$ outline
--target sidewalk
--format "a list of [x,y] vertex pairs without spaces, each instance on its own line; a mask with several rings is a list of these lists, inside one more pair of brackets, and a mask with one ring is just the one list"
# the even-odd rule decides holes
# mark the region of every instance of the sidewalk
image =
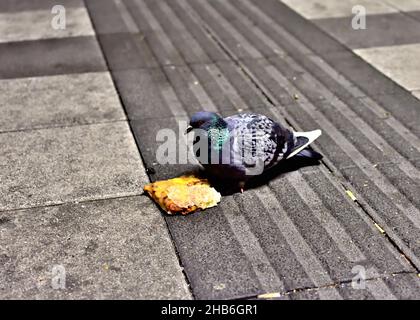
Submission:
[[[70,1],[66,7],[67,26],[65,30],[55,31],[50,27],[52,1],[18,1],[19,7],[7,5],[8,1],[1,1],[0,54],[0,147],[0,299],[28,298],[32,299],[57,298],[75,299],[82,298],[168,298],[187,299],[191,296],[163,218],[157,207],[141,194],[143,185],[149,182],[122,106],[98,44],[86,9],[81,1]],[[53,289],[53,282],[62,266],[65,271],[65,289]]]
[[[1,20],[9,23],[0,25],[0,48],[0,144],[0,298],[133,298],[214,299],[253,298],[266,293],[276,293],[282,299],[420,299],[420,201],[418,196],[420,181],[420,102],[414,95],[417,88],[384,70],[365,53],[384,43],[354,45],[355,34],[334,33],[338,28],[326,28],[331,19],[300,5],[285,4],[278,0],[177,0],[108,0],[64,1],[69,27],[60,33],[48,27],[52,0],[33,1],[24,0],[17,6],[8,1],[0,3]],[[224,198],[218,207],[185,217],[163,216],[154,204],[142,194],[142,186],[149,181],[173,177],[189,170],[192,166],[156,164],[156,132],[163,128],[178,129],[178,120],[186,120],[193,112],[205,109],[227,115],[244,111],[263,113],[297,130],[323,129],[323,135],[313,147],[325,156],[320,166],[303,167],[277,176],[265,184]],[[67,289],[58,291],[51,288],[52,268],[56,265],[65,266]],[[365,289],[355,289],[351,283],[360,268],[367,274]],[[420,34],[418,28],[409,30],[414,43]],[[386,46],[402,43],[388,38]],[[145,168],[155,169],[146,176]]]

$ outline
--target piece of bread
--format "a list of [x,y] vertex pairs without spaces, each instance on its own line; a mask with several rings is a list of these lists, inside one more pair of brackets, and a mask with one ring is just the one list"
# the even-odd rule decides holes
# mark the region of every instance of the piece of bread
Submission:
[[143,188],[155,202],[157,202],[162,209],[169,214],[175,214],[179,213],[185,215],[200,210],[215,206],[220,202],[221,198],[220,193],[210,186],[208,180],[191,175],[165,180],[157,181],[147,185]]

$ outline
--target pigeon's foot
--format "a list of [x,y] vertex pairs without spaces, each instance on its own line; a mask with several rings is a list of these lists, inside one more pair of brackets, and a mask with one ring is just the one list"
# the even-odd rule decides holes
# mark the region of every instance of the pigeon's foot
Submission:
[[241,193],[244,193],[245,183],[244,181],[240,181],[239,184],[239,186]]

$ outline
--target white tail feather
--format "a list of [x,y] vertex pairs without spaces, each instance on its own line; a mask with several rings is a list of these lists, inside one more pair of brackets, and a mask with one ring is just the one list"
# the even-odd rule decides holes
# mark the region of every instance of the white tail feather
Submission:
[[308,142],[298,148],[289,154],[286,159],[288,159],[292,157],[304,149],[308,146],[320,136],[321,136],[322,132],[320,129],[316,129],[318,130],[315,130],[307,132],[293,132],[295,138],[296,137],[306,137],[308,140]]

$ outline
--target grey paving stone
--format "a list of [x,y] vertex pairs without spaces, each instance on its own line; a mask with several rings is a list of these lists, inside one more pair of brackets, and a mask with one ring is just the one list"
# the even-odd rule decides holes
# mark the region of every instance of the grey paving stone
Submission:
[[304,18],[286,5],[277,0],[266,0],[259,3],[259,8],[267,15],[288,31],[298,39],[309,47],[315,52],[319,54],[322,53],[343,52],[345,49],[344,45],[340,43],[324,32],[316,28],[314,23]]
[[391,5],[387,5],[388,1],[382,1],[374,2],[367,0],[348,0],[344,1],[326,0],[320,2],[316,0],[280,0],[291,8],[308,19],[332,18],[335,17],[344,17],[351,16],[353,7],[359,5],[364,7],[367,15],[390,13],[397,12],[397,10]]
[[382,225],[395,242],[401,247],[405,247],[405,254],[410,257],[415,257],[419,256],[420,244],[417,236],[418,230],[418,226],[415,222],[416,217],[407,212],[405,213],[396,206],[407,206],[408,202],[400,197],[398,193],[388,197],[380,188],[371,181],[369,177],[358,168],[355,167],[341,170],[343,174],[363,197],[366,202],[375,210],[374,217],[378,222],[383,220]]
[[106,71],[106,67],[99,47],[94,37],[72,37],[70,38],[15,42],[0,44],[0,78],[13,78],[50,75],[89,72]]
[[[277,23],[269,16],[264,13],[259,6],[257,6],[255,2],[244,1],[240,0],[235,3],[235,9],[233,11],[237,12],[237,19],[232,21],[241,20],[245,24],[255,31],[257,37],[249,38],[251,42],[258,47],[260,51],[264,50],[265,55],[281,55],[284,53],[292,51],[293,53],[306,54],[310,54],[311,52],[297,40],[293,37],[291,37],[287,30]],[[258,38],[261,37],[262,43],[258,44]],[[244,32],[244,36],[248,36],[248,32]],[[294,48],[299,44],[299,49]]]
[[[276,74],[271,73],[271,74],[266,71],[269,69],[273,70],[273,66],[268,60],[264,58],[265,59],[243,59],[242,61],[244,66],[250,70],[254,76],[270,92],[281,105],[293,105],[297,103],[294,97],[295,91],[292,83],[285,81],[280,81],[276,78]],[[287,79],[293,81],[301,74],[297,71],[293,70],[288,73]]]
[[[241,32],[240,28],[244,26],[240,22],[231,18],[224,8],[217,8],[219,7],[218,3],[210,2],[207,3],[202,1],[189,1],[189,3],[205,22],[209,25],[215,35],[222,40],[224,44],[228,46],[230,51],[238,58],[262,58],[262,54],[247,40],[247,36],[253,37],[251,35],[244,36]],[[247,30],[253,32],[250,28],[246,27]]]
[[151,10],[151,9],[156,7],[158,5],[151,2],[146,3],[144,0],[125,0],[124,2],[126,6],[130,12],[140,31],[143,32],[156,30],[161,30],[160,21],[156,19]]
[[[217,9],[214,13],[204,1],[162,2],[133,0],[125,2],[145,40],[149,52],[163,68],[142,74],[136,70],[117,72],[115,77],[129,114],[135,114],[131,123],[146,166],[155,170],[149,170],[152,180],[172,177],[199,168],[193,165],[163,165],[156,162],[156,151],[159,145],[155,134],[162,128],[178,129],[178,120],[184,119],[199,107],[208,106],[225,114],[234,111],[236,104],[232,99],[234,90],[251,110],[264,111],[265,102],[256,109],[249,103],[256,84],[244,80],[244,70],[281,103],[289,101],[285,108],[292,120],[305,129],[315,129],[317,117],[306,113],[302,100],[290,101],[294,88],[301,89],[310,96],[310,100],[319,103],[316,94],[331,96],[327,88],[334,83],[332,91],[347,99],[360,97],[360,93],[374,95],[386,92],[391,95],[396,92],[404,96],[403,90],[331,37],[276,0],[259,2],[239,1],[240,19],[235,20],[236,15],[223,11],[221,2],[209,6]],[[359,207],[351,203],[342,186],[332,182],[325,171],[317,172],[312,168],[299,169],[301,186],[286,174],[272,179],[271,188],[257,186],[242,195],[226,196],[218,207],[186,217],[167,217],[168,224],[196,298],[229,298],[254,296],[260,293],[277,291],[282,292],[301,288],[325,286],[352,278],[351,268],[359,262],[367,266],[373,275],[390,274],[394,272],[414,272],[412,268]],[[359,193],[378,212],[385,212],[387,233],[409,257],[413,258],[416,229],[414,224],[407,224],[408,216],[383,194],[383,189],[369,186],[369,194]],[[243,68],[241,72],[234,71],[230,63],[204,64],[198,63],[203,56],[197,47],[188,53],[181,43],[192,41],[207,52],[215,42],[199,36],[204,24],[221,40],[222,46],[239,55]],[[328,156],[328,161],[349,169],[355,169],[357,179],[344,175],[358,192],[369,179],[345,152],[332,133],[326,131],[314,147]],[[125,47],[128,51],[119,51],[124,47],[115,36],[107,45],[100,39],[103,48],[112,52],[109,62],[117,59],[120,70],[130,68],[128,61],[133,61],[137,68],[148,68],[151,64],[137,62],[136,57],[145,53],[131,44]],[[311,63],[305,45],[324,58],[337,72],[332,75],[323,67]],[[247,59],[243,57],[268,55],[272,46],[278,46],[290,55],[277,61],[270,54],[271,64],[262,59]],[[136,83],[144,81],[154,81],[153,86],[144,86],[148,93],[145,101],[137,101]],[[401,110],[390,103],[385,108],[401,121],[407,111],[414,110],[414,103]],[[273,35],[274,44],[261,37],[249,26],[255,22],[262,32]],[[341,120],[334,120],[333,124],[346,132],[354,127]],[[156,113],[146,113],[141,117],[142,104],[155,106]],[[275,71],[289,80],[296,76],[296,84],[284,83]],[[171,107],[184,112],[184,116],[172,117]],[[245,55],[235,48],[237,43],[246,44]],[[339,292],[335,289],[328,292],[327,297],[340,297]],[[282,31],[283,27],[298,38],[294,41]],[[214,70],[207,70],[208,65],[221,69],[221,79]],[[176,37],[187,26],[191,33]],[[324,108],[333,119],[333,109],[328,106]],[[403,197],[398,204],[403,205],[412,203]],[[279,106],[273,113],[279,115],[282,111]],[[262,17],[255,12],[266,14],[271,20]],[[368,144],[362,152],[371,152]],[[377,219],[379,214],[374,218],[382,224],[385,218]],[[412,118],[409,129],[415,130]],[[290,60],[295,51],[298,57]],[[174,67],[166,64],[180,63]],[[350,95],[345,92],[348,87],[351,91]],[[388,228],[395,223],[395,230]],[[343,67],[338,57],[343,58]],[[399,217],[392,218],[396,211]],[[152,61],[147,57],[143,62]],[[203,43],[211,43],[208,48]],[[302,193],[292,193],[293,189]]]
[[381,279],[377,279],[367,280],[365,289],[354,289],[350,283],[338,285],[333,288],[321,288],[299,291],[290,293],[287,297],[294,300],[320,300],[331,299],[331,291],[335,289],[338,290],[342,299],[351,300],[393,300],[397,299],[404,300],[411,299],[415,300],[419,299],[418,285],[419,281],[416,274],[396,274],[398,275],[388,277]]
[[401,11],[406,13],[410,13],[413,11],[420,10],[420,4],[418,1],[414,0],[385,0],[385,3],[390,5],[396,8]]
[[263,292],[251,264],[237,239],[233,234],[228,221],[223,212],[220,208],[212,208],[202,213],[190,215],[185,217],[167,217],[166,219],[175,242],[194,294],[197,299],[229,299],[255,295]]
[[[185,109],[195,111],[217,109],[221,111],[226,110],[232,110],[243,111],[247,110],[250,106],[254,107],[266,105],[267,103],[264,98],[250,81],[246,78],[241,70],[232,62],[219,62],[215,64],[199,64],[188,67],[165,67],[164,70],[172,84],[179,97],[184,103]],[[200,87],[205,91],[204,95]]]
[[[273,208],[270,213],[253,190],[237,195],[224,197],[219,207],[185,217],[168,217],[167,220],[195,296],[199,298],[230,298],[256,295],[267,292],[261,284],[266,277],[278,277],[282,281],[274,288],[290,290],[303,287],[310,287],[320,283],[326,284],[339,279],[352,279],[351,268],[358,263],[364,264],[368,268],[375,268],[374,274],[388,274],[394,270],[406,271],[411,269],[375,230],[373,225],[368,225],[356,212],[345,199],[344,190],[341,196],[319,172],[305,174],[313,190],[319,190],[320,203],[326,207],[327,212],[333,212],[339,224],[349,233],[354,245],[358,246],[366,260],[349,260],[345,253],[339,250],[335,238],[331,239],[317,220],[312,218],[314,207],[305,207],[298,195],[285,188],[289,183],[282,176],[274,181],[275,199],[284,209],[287,215],[297,229],[299,235],[306,244],[299,242],[298,247],[290,247],[290,238],[276,228],[273,218],[277,209]],[[194,166],[178,165],[155,165],[156,133],[160,128],[176,128],[176,119],[137,120],[132,123],[146,166],[152,165],[156,173],[152,175],[153,179],[169,178],[193,170]],[[303,261],[295,256],[300,247],[310,246],[312,258],[319,262],[330,280],[324,280],[325,275],[302,268]],[[257,252],[247,250],[247,243],[240,240],[251,237],[257,239],[259,248]],[[255,262],[254,254],[261,256],[271,265],[271,271],[258,266]],[[231,223],[238,214],[244,221],[240,223]],[[256,189],[261,194],[267,193]]]
[[99,41],[109,68],[112,71],[133,69],[140,68],[158,67],[159,65],[156,58],[152,52],[143,34],[139,33],[132,34],[130,33],[113,33],[111,34],[106,34],[98,35],[98,39]]
[[[65,9],[65,29],[54,29],[51,24],[54,16],[51,12],[51,9],[47,10],[28,11],[11,13],[0,13],[0,43],[7,42],[44,39],[51,38],[61,38],[79,36],[92,36],[94,33],[88,14],[85,8],[70,8]],[[28,24],[30,24],[32,28],[27,28]],[[21,22],[25,20],[25,24]]]
[[[365,254],[366,260],[362,261],[348,260],[353,243],[348,245],[346,251],[339,251],[337,247],[337,238],[329,238],[318,220],[308,221],[308,217],[312,217],[314,208],[303,209],[298,206],[302,202],[294,195],[287,199],[281,194],[276,194],[275,201],[279,202],[296,229],[297,233],[286,224],[286,232],[277,228],[273,217],[280,214],[275,208],[270,214],[265,205],[256,197],[255,193],[250,190],[244,194],[225,197],[219,207],[180,219],[173,217],[167,217],[170,228],[195,295],[199,298],[232,298],[247,294],[251,296],[266,292],[262,285],[264,275],[277,276],[280,280],[279,291],[318,285],[325,285],[337,279],[350,279],[354,276],[350,271],[355,264],[361,264],[369,268],[376,267],[381,272],[390,273],[395,269],[410,270],[392,249],[387,247],[386,241],[372,230],[373,226],[369,227],[351,209],[343,210],[343,201],[333,195],[325,202],[322,197],[322,204],[335,207],[340,226],[350,233],[356,244]],[[258,240],[258,251],[249,251],[247,242],[254,238]],[[308,245],[311,250],[306,263],[298,253]],[[263,262],[252,264],[255,260],[260,261],[260,256],[265,257],[273,270],[265,270]],[[236,216],[240,214],[242,223],[234,224]],[[288,235],[291,231],[298,240],[292,240]],[[319,270],[312,264],[313,260],[321,266]],[[294,203],[295,210],[288,206],[287,202]],[[364,226],[360,229],[353,229],[354,225]],[[341,219],[346,219],[350,226],[345,225]],[[247,240],[236,243],[242,237]],[[257,278],[261,284],[254,284]],[[341,218],[344,212],[347,217]],[[258,258],[250,257],[257,254]],[[297,217],[297,210],[301,216]],[[310,228],[304,224],[311,224]],[[201,240],[193,242],[197,238]]]
[[124,2],[119,0],[120,1],[109,0],[105,1],[101,0],[89,0],[85,1],[87,9],[90,15],[93,24],[95,28],[95,33],[99,35],[102,34],[124,33],[128,32],[133,31],[131,24],[130,15],[125,15],[122,10],[124,10],[125,6]]
[[[186,153],[184,149],[179,145],[186,146],[185,136],[184,132],[179,131],[179,121],[183,121],[186,125],[187,117],[157,117],[148,119],[130,121],[131,126],[138,145],[141,151],[142,157],[147,168],[152,168],[154,173],[150,174],[151,180],[159,180],[172,178],[186,173],[199,171],[200,167],[196,163],[192,163],[185,161],[181,165],[179,159],[184,159]],[[174,160],[171,164],[165,163],[160,163],[157,158],[157,151],[159,146],[163,145],[164,141],[160,142],[157,141],[157,135],[160,130],[168,130],[172,130],[176,144],[171,154]]]
[[418,31],[420,28],[420,22],[416,21],[408,16],[401,13],[390,13],[392,14],[371,15],[366,18],[366,29],[360,29],[356,30],[352,28],[352,22],[353,16],[344,18],[336,18],[316,20],[315,23],[325,31],[333,36],[337,40],[351,48],[366,48],[388,46],[399,45],[403,44],[416,43],[420,41],[420,34]]
[[[371,162],[375,164],[395,161],[396,155],[393,153],[384,152],[381,145],[376,145],[368,139],[367,134],[355,123],[353,119],[347,119],[343,117],[334,103],[324,102],[314,102],[318,110],[332,123],[335,128],[339,130],[352,145],[357,148],[359,152]],[[341,163],[337,163],[338,167],[342,167]],[[342,148],[344,147],[338,146]]]
[[[361,99],[350,100],[346,100],[346,104],[348,105],[383,138],[400,154],[410,161],[420,157],[420,152],[416,149],[412,147],[409,143],[401,143],[404,141],[404,137],[399,133],[398,133],[394,127],[387,122],[387,113],[382,118],[372,112],[371,108],[372,101],[367,98],[359,98]],[[413,119],[415,119],[415,115],[413,115]]]
[[181,54],[180,50],[178,50],[178,46],[183,48],[182,51],[186,52],[189,61],[194,63],[199,62],[209,62],[208,58],[202,51],[202,55],[201,59],[194,55],[192,44],[189,44],[188,51],[185,46],[187,42],[185,39],[185,34],[183,35],[178,31],[173,30],[174,34],[170,39],[166,33],[157,31],[147,32],[144,33],[144,36],[148,44],[149,44],[154,55],[159,62],[160,65],[185,65],[187,61]]
[[177,4],[162,2],[157,3],[140,1],[127,1],[123,3],[118,7],[112,1],[103,5],[101,1],[94,1],[87,5],[90,12],[98,34],[139,33],[144,42],[148,44],[151,52],[161,65],[182,65],[186,63],[209,63],[213,61],[226,60],[228,59],[216,44],[211,41],[203,28],[199,25],[186,13]]
[[134,120],[138,119],[155,118],[189,115],[197,111],[206,110],[216,110],[234,113],[248,110],[249,106],[259,107],[267,104],[263,96],[259,94],[255,87],[242,73],[234,63],[221,61],[215,64],[199,64],[179,66],[167,66],[162,69],[158,68],[137,69],[117,71],[113,73],[118,89],[130,119]]
[[0,111],[2,115],[0,119],[0,131],[6,131],[70,125],[119,120],[124,120],[125,116],[109,73],[105,72],[89,73],[38,77],[0,80]]
[[420,208],[420,200],[418,196],[418,192],[420,189],[420,176],[416,176],[410,177],[400,169],[397,165],[393,164],[387,164],[378,164],[377,167],[402,194],[413,203],[415,207]]
[[[115,82],[125,108],[130,119],[143,119],[159,117],[168,117],[172,116],[170,111],[162,94],[163,88],[170,88],[164,73],[161,69],[157,68],[149,69],[137,69],[114,71],[113,75]],[[176,101],[173,102],[175,105]]]
[[329,90],[326,90],[318,80],[309,72],[300,66],[298,61],[294,60],[291,56],[286,56],[283,58],[276,56],[268,59],[274,68],[289,82],[289,86],[293,90],[289,90],[289,95],[293,97],[293,100],[297,100],[294,96],[293,91],[297,92],[298,91],[302,92],[307,98],[314,102],[325,102],[325,100],[330,100],[330,95]]
[[408,92],[402,89],[401,90],[397,90],[392,94],[377,95],[372,97],[373,100],[385,109],[391,113],[416,135],[419,136],[420,134],[420,101]]
[[[392,246],[374,227],[372,220],[368,219],[362,211],[353,210],[348,199],[341,199],[344,195],[344,190],[340,189],[334,188],[332,183],[322,174],[318,171],[314,170],[315,171],[303,173],[303,176],[310,186],[318,196],[329,213],[334,217],[347,233],[351,235],[352,243],[359,247],[365,258],[365,261],[348,261],[348,263],[346,271],[350,270],[357,264],[364,265],[366,269],[376,268],[380,274],[392,274],[393,270],[408,271],[414,271],[414,269],[406,263],[399,253],[394,250]],[[310,237],[323,237],[322,233],[313,232],[308,231],[312,228],[307,228],[302,228],[302,233],[306,231]],[[308,243],[321,247],[323,241],[315,240]],[[342,261],[338,263],[345,270],[346,263]],[[305,220],[309,218],[308,217],[302,218],[304,223],[309,223]],[[285,194],[282,190],[278,189],[280,194]],[[372,275],[376,273],[373,271],[368,271]],[[344,274],[339,279],[345,279]],[[332,261],[335,258],[329,256]],[[341,270],[337,265],[336,269]],[[355,211],[359,214],[351,213]],[[351,248],[347,248],[350,253]]]
[[277,1],[268,0],[260,3],[260,8],[275,21],[286,28],[293,35],[300,40],[317,53],[339,73],[346,77],[350,82],[356,85],[366,94],[375,96],[375,100],[416,133],[419,126],[413,123],[413,119],[418,119],[418,107],[415,107],[413,96],[408,97],[408,93],[385,76],[380,72],[340,46],[337,41],[330,38],[322,31],[314,27],[312,23],[299,16],[298,14],[286,6]]
[[[414,43],[416,44],[402,45],[376,48],[360,49],[354,51],[365,60],[398,84],[410,91],[420,89],[420,81],[415,71],[420,68],[420,64],[417,59],[420,54],[420,44]],[[406,62],[410,60],[410,64]]]
[[[344,103],[361,116],[362,119],[375,117],[376,123],[379,120],[377,116],[367,115],[370,111],[366,108],[366,104],[361,104],[355,93],[355,88],[344,87],[339,76],[332,77],[328,74],[318,65],[314,63],[306,57],[294,53],[293,58],[289,56],[282,57],[278,56],[268,58],[269,62],[262,60],[244,60],[245,65],[249,68],[258,79],[262,81],[281,105],[294,105],[298,103],[294,97],[294,93],[299,91],[315,105],[323,111],[329,104],[330,114],[333,120],[345,121],[337,116],[337,111],[334,105],[338,103]],[[372,98],[379,101],[379,105],[390,112],[406,126],[416,132],[418,131],[420,116],[418,109],[417,102],[410,94],[394,84],[395,95],[402,97],[400,101],[392,95],[387,95],[388,101],[384,95]],[[398,140],[398,133],[394,137],[390,137],[393,131],[390,127],[386,134],[393,142],[397,142],[397,149],[405,148]],[[410,157],[416,157],[416,154]]]
[[139,194],[143,185],[147,180],[139,154],[127,124],[123,122],[107,123],[63,128],[44,129],[5,133],[0,134],[0,144],[2,145],[0,177],[2,181],[0,188],[0,210],[8,210],[28,207],[48,205],[69,202]]
[[[359,97],[360,90],[354,87],[343,75],[336,73],[331,74],[330,70],[321,58],[308,59],[308,56],[295,53],[292,61],[291,57],[285,57],[289,63],[282,63],[280,62],[275,64],[280,70],[289,69],[285,66],[297,64],[303,68],[305,77],[299,76],[294,78],[288,77],[295,86],[321,110],[325,107],[330,106],[327,110],[326,115],[331,115],[333,119],[340,120],[336,110],[335,105],[339,103],[344,104],[353,111],[379,134],[396,150],[402,155],[411,160],[420,157],[419,152],[409,143],[403,143],[404,137],[386,121],[389,117],[389,113],[387,109],[398,115],[404,119],[403,125],[409,124],[414,132],[418,126],[416,123],[419,118],[418,108],[414,106],[412,101],[410,106],[406,101],[395,105],[397,103],[391,103],[379,104],[384,108],[383,113],[379,115],[373,111],[379,105],[369,97]],[[264,72],[258,72],[258,78],[265,78]],[[277,59],[277,57],[270,57],[269,60]],[[273,94],[274,96],[278,90],[274,89]],[[284,103],[288,101],[279,100]],[[295,100],[292,104],[296,104]]]
[[180,3],[176,1],[166,1],[166,4],[180,20],[183,24],[185,28],[190,34],[199,44],[199,45],[213,62],[229,60],[229,59],[224,51],[213,41],[211,41],[211,38],[208,32],[203,28],[202,21],[196,19],[180,5]]
[[420,8],[416,11],[411,11],[406,13],[406,14],[415,19],[418,21],[420,21]]
[[[335,69],[347,77],[352,82],[362,89],[366,94],[370,95],[375,94],[392,93],[398,89],[396,89],[397,85],[391,80],[383,76],[383,74],[367,63],[360,57],[357,56],[351,52],[345,51],[339,52],[328,53],[322,56],[326,62],[330,64]],[[357,71],[351,71],[356,69],[357,67]]]
[[335,68],[355,84],[375,101],[414,132],[418,132],[418,121],[419,117],[418,100],[405,90],[399,86],[393,81],[385,76],[379,71],[369,65],[360,58],[349,52],[347,53],[337,53],[327,54],[323,57],[331,66]]
[[[170,6],[166,1],[161,1],[157,2],[153,1],[137,1],[137,4],[143,3],[141,7],[135,8],[142,13],[135,16],[136,21],[145,35],[159,60],[162,65],[174,64],[181,65],[184,61],[188,63],[208,63],[212,62],[202,46],[204,42],[212,43],[209,37],[205,35],[202,26],[198,25],[193,22],[193,26],[186,24]],[[194,29],[198,29],[201,38],[196,38]],[[146,27],[142,24],[145,22],[149,24]],[[192,22],[187,20],[187,24]]]
[[[2,223],[0,227],[0,298],[5,299],[191,299],[190,293],[180,267],[164,221],[157,207],[145,196],[134,197],[69,204],[16,211],[0,212]],[[61,266],[65,268],[65,289],[54,289],[54,279],[61,273],[53,273],[54,266]]]
[[[0,12],[12,12],[40,10],[51,10],[53,6],[58,4],[56,0],[18,0],[20,1],[12,0],[4,0],[0,2]],[[84,7],[83,0],[61,0],[59,4],[63,5],[66,8],[73,8]]]

